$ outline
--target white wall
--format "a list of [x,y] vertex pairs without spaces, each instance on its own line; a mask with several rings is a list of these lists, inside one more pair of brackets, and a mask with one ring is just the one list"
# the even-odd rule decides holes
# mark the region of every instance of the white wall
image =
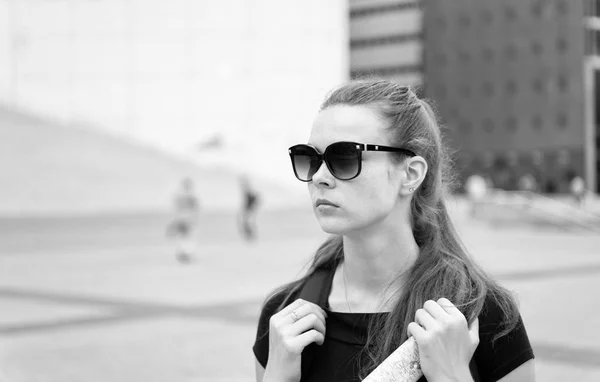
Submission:
[[187,0],[65,0],[61,1],[23,0],[0,0],[0,102],[76,125],[86,124],[126,138],[178,152],[190,152],[190,147],[217,132],[225,134],[225,146],[220,153],[211,152],[197,158],[203,161],[219,159],[243,168],[257,169],[278,178],[281,171],[287,171],[285,180],[291,180],[286,147],[294,142],[306,140],[309,128],[319,103],[330,88],[346,79],[348,72],[348,13],[346,0],[296,0],[283,2],[275,0],[229,0],[209,1]]

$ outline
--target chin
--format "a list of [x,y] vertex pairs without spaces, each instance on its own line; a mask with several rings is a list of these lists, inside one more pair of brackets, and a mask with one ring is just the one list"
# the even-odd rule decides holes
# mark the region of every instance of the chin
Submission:
[[317,219],[321,228],[325,233],[337,235],[342,235],[351,230],[346,221],[341,221],[341,219],[327,216],[319,216],[317,213]]

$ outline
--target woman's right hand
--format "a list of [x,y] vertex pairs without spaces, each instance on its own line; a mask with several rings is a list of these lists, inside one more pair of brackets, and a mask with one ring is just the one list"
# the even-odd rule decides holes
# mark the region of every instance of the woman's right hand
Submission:
[[314,342],[319,345],[323,344],[325,336],[325,320],[327,316],[326,312],[317,305],[302,299],[298,299],[271,317],[269,324],[269,350],[268,361],[263,381],[292,382],[299,382],[301,375],[301,353],[306,346]]

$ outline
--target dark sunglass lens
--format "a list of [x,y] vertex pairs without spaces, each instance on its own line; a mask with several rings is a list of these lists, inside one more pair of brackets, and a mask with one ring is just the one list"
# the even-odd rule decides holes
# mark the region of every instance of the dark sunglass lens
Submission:
[[300,180],[307,181],[311,180],[313,175],[318,171],[320,164],[316,151],[312,147],[308,146],[295,146],[292,151],[292,159],[295,171],[297,176]]
[[327,154],[327,159],[332,171],[333,175],[342,180],[352,178],[356,176],[359,170],[359,152],[355,145],[356,144],[341,142],[330,145]]

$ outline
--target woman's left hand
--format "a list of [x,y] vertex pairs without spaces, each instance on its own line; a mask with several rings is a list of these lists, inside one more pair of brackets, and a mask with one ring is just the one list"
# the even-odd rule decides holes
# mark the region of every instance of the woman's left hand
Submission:
[[474,321],[469,329],[467,321],[463,314],[447,298],[440,298],[437,302],[430,300],[426,301],[422,309],[418,309],[415,315],[415,322],[411,322],[408,326],[408,335],[414,337],[418,345],[421,368],[428,382],[472,381],[469,367],[469,363],[479,343],[479,329],[478,318]]

